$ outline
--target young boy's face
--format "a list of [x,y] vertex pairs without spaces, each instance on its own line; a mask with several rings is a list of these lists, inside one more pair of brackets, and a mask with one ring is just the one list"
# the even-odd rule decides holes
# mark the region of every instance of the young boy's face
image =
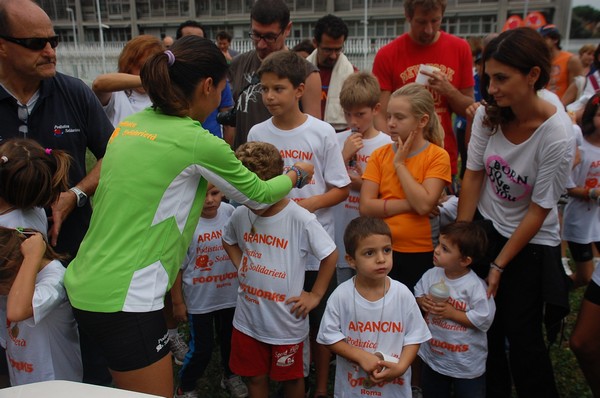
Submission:
[[391,238],[386,235],[373,234],[363,239],[358,244],[354,256],[346,255],[346,259],[349,265],[356,270],[358,278],[374,281],[384,279],[390,271],[392,267],[392,253]]
[[290,80],[286,78],[281,78],[273,73],[268,72],[262,74],[261,79],[262,97],[264,105],[275,118],[289,113],[295,111],[299,110],[298,102],[302,96],[304,89],[304,84],[300,84],[298,87],[294,88]]
[[434,254],[433,261],[434,265],[442,268],[450,273],[463,273],[470,262],[467,258],[460,253],[459,247],[448,239],[447,239],[445,235],[440,235],[438,244],[434,250]]
[[358,106],[347,109],[344,109],[344,116],[349,128],[361,134],[363,134],[371,128],[373,127],[373,120],[375,115],[379,113],[380,104],[378,104],[372,108],[368,106]]
[[208,185],[208,186],[204,204],[201,215],[202,218],[208,218],[210,219],[216,217],[223,196],[221,192],[218,188],[211,184]]

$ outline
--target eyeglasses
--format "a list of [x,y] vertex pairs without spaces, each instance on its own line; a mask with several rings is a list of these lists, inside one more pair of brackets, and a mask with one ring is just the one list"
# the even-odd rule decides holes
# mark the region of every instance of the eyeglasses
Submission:
[[259,34],[255,32],[249,32],[248,35],[250,39],[257,43],[261,40],[265,40],[265,43],[271,44],[275,42],[283,32],[283,30],[282,30],[277,34],[276,35],[271,33],[264,35]]
[[0,38],[19,45],[31,50],[35,51],[39,51],[45,48],[47,43],[50,43],[51,48],[56,48],[59,43],[59,36],[55,36],[44,38],[16,38],[8,36],[0,35]]
[[343,47],[338,47],[340,48],[319,48],[319,51],[326,55],[330,55],[334,53],[337,55],[341,54],[343,51]]
[[19,133],[23,134],[23,138],[27,138],[28,130],[28,120],[29,114],[28,109],[26,105],[18,105],[18,117],[24,124],[20,126],[19,127],[18,129]]

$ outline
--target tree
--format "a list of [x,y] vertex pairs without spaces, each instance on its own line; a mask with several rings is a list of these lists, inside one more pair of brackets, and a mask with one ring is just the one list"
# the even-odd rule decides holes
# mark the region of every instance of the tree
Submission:
[[600,37],[600,10],[598,10],[593,7],[585,5],[587,6],[578,6],[573,8],[570,37],[573,38],[581,38]]

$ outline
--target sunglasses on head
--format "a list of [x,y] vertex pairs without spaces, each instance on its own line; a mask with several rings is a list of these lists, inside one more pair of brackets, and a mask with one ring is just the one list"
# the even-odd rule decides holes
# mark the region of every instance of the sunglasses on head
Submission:
[[50,43],[51,48],[57,48],[59,41],[59,36],[55,36],[44,38],[16,38],[8,36],[0,35],[0,39],[1,38],[8,41],[22,46],[31,50],[37,51],[41,50],[45,48],[47,43]]

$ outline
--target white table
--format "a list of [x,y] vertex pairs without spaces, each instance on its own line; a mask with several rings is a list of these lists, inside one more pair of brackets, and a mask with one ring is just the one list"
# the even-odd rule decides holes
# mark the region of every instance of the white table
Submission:
[[163,398],[158,396],[113,388],[99,386],[75,382],[58,380],[54,381],[48,381],[1,389],[0,390],[0,398]]

